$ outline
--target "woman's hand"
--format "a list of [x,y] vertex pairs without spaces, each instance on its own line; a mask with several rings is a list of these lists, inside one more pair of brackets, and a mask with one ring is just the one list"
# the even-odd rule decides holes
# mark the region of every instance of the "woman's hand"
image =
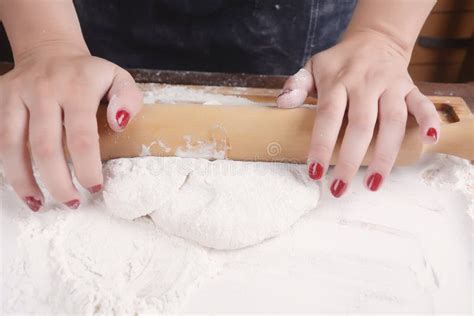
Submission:
[[105,60],[91,56],[87,50],[63,43],[54,43],[40,46],[16,57],[15,69],[0,77],[0,156],[5,172],[6,180],[33,211],[39,210],[44,202],[44,197],[33,176],[32,159],[47,189],[56,200],[74,209],[80,205],[80,196],[73,182],[63,150],[63,143],[67,146],[73,165],[76,177],[81,185],[92,193],[100,191],[103,181],[96,113],[100,101],[105,96],[109,102],[107,116],[110,127],[118,133],[125,128],[130,119],[139,112],[142,102],[142,95],[130,74],[116,65]]
[[[347,37],[337,45],[312,57],[303,69],[286,81],[282,94],[278,99],[278,106],[286,108],[297,107],[303,103],[308,94],[312,95],[318,92],[318,112],[313,131],[308,158],[309,177],[318,180],[327,171],[344,115],[347,109],[348,123],[343,139],[336,166],[333,173],[330,188],[333,195],[338,198],[345,192],[361,164],[371,141],[375,136],[375,150],[365,178],[366,187],[372,191],[378,190],[385,178],[389,175],[398,154],[405,132],[407,112],[415,116],[420,128],[420,136],[423,142],[431,144],[436,142],[440,135],[440,124],[438,115],[432,102],[420,92],[411,79],[407,71],[410,56],[388,37],[374,32],[359,32]],[[378,120],[379,126],[378,133],[374,136],[374,126]]]

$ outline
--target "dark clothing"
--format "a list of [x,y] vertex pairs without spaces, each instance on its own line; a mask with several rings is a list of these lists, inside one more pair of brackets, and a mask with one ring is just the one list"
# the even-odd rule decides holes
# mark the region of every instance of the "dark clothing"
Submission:
[[310,56],[335,44],[341,34],[346,28],[357,0],[136,0],[74,0],[75,5],[86,41],[92,53],[112,61],[124,67],[221,72],[239,72],[269,74],[290,74],[302,67]]

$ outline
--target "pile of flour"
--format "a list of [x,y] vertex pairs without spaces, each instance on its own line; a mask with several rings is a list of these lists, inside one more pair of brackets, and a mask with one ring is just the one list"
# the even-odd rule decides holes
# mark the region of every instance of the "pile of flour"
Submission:
[[422,177],[425,182],[430,185],[447,190],[462,192],[470,202],[468,212],[471,218],[474,219],[474,168],[473,163],[463,159],[447,155],[437,155],[435,160],[433,159],[429,166],[422,172]]

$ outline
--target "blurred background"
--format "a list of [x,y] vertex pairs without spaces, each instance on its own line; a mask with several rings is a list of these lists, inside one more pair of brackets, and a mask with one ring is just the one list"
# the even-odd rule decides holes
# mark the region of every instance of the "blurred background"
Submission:
[[464,82],[474,80],[474,0],[438,0],[437,4],[427,20],[421,32],[416,46],[413,53],[409,71],[412,77],[416,81],[447,82]]

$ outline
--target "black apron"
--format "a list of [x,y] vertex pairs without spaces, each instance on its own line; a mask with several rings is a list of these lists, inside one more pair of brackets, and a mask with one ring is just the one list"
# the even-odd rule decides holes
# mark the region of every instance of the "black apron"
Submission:
[[123,67],[221,72],[239,72],[265,74],[291,74],[302,67],[310,56],[335,44],[347,26],[357,0],[146,0],[74,0],[86,41],[92,53],[116,63]]

